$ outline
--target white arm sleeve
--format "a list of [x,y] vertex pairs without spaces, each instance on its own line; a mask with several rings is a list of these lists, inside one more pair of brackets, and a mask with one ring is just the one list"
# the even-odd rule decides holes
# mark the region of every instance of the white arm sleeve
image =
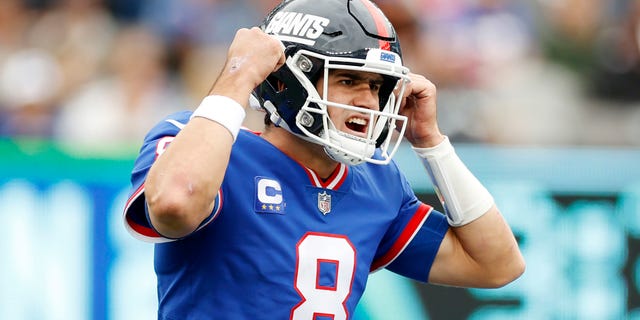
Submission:
[[445,140],[436,146],[429,148],[412,148],[420,158],[430,177],[437,195],[442,203],[450,225],[455,226],[461,226],[469,223],[480,217],[490,209],[494,202],[494,199],[488,191],[470,171],[457,155],[454,148],[446,136]]

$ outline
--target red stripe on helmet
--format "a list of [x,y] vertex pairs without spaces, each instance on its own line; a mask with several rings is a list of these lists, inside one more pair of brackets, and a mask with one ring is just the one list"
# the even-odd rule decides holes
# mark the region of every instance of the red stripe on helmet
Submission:
[[[377,30],[380,35],[384,37],[390,37],[389,31],[386,26],[387,19],[375,5],[368,0],[360,0],[365,6],[368,10],[375,22]],[[380,49],[387,50],[391,49],[389,41],[379,40]]]

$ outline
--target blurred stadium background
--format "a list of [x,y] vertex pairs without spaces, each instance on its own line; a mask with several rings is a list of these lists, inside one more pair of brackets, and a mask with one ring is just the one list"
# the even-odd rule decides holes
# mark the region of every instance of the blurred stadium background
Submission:
[[[373,274],[355,320],[402,319],[640,319],[640,0],[377,0],[398,29],[406,63],[438,84],[440,128],[452,138],[462,158],[490,189],[514,229],[529,265],[523,277],[506,287],[493,290],[471,290],[420,285],[383,271]],[[152,124],[171,111],[193,108],[208,90],[224,60],[225,50],[237,28],[257,25],[276,0],[0,0],[0,270],[0,319],[154,319],[156,304],[151,245],[136,241],[123,229],[120,217],[129,185],[129,173],[143,136]],[[405,145],[396,157],[421,198],[437,203],[421,166]],[[246,126],[260,129],[261,113],[249,114]]]

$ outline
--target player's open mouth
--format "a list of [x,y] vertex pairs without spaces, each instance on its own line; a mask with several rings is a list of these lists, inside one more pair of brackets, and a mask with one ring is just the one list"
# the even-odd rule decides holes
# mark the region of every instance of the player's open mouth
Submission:
[[367,129],[368,125],[368,120],[363,118],[356,117],[352,117],[345,121],[345,123],[346,127],[352,131],[356,132],[357,133],[366,134]]

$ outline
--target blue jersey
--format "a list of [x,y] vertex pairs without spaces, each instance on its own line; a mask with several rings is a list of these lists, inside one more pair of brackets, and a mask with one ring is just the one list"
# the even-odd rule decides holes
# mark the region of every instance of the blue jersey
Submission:
[[419,201],[395,163],[386,166],[370,164],[351,166],[340,164],[328,179],[321,179],[316,173],[290,158],[254,132],[242,129],[232,148],[229,164],[212,213],[195,232],[181,239],[168,239],[157,233],[148,221],[144,193],[144,182],[150,167],[188,120],[191,112],[183,112],[172,115],[153,128],[146,137],[132,174],[132,191],[124,215],[127,228],[135,237],[155,243],[155,271],[158,279],[159,319],[336,319],[350,319],[364,290],[369,273],[384,268],[419,281],[426,281],[433,261],[448,226],[445,216]]

